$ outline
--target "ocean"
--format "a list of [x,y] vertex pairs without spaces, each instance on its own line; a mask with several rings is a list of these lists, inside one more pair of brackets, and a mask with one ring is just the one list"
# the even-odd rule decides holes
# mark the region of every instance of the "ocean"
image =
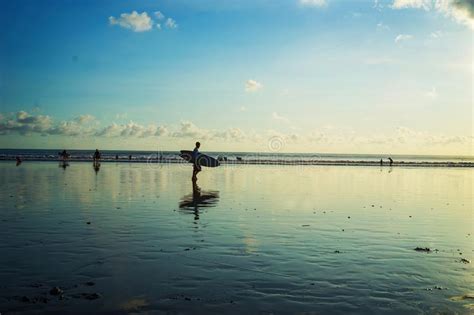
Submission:
[[[202,152],[215,158],[222,157],[222,164],[283,164],[306,165],[310,164],[349,165],[380,165],[380,159],[383,159],[384,165],[389,165],[388,155],[384,154],[341,154],[319,153],[289,153],[267,152]],[[144,151],[110,150],[101,150],[102,161],[134,162],[163,163],[187,163],[179,157],[179,151]],[[394,161],[394,165],[425,166],[457,166],[470,167],[474,166],[474,156],[452,156],[430,155],[389,155]],[[24,160],[33,160],[38,161],[45,160],[58,160],[60,149],[0,149],[0,160],[14,160],[17,156]],[[67,150],[71,155],[71,161],[86,161],[91,160],[94,150]]]

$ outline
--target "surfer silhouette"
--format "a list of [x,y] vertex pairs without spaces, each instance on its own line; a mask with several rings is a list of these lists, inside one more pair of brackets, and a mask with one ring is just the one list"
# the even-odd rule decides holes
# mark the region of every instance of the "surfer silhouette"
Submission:
[[59,154],[63,161],[67,161],[69,159],[70,155],[66,150],[63,150],[63,151],[59,153]]
[[388,157],[390,167],[391,165],[392,167],[393,161],[394,160],[390,157]]
[[98,149],[96,149],[93,156],[94,163],[99,162],[101,158],[101,155]]
[[197,174],[201,171],[201,167],[198,162],[197,159],[199,154],[200,142],[196,142],[195,147],[192,153],[193,165],[193,170],[192,181],[197,181]]

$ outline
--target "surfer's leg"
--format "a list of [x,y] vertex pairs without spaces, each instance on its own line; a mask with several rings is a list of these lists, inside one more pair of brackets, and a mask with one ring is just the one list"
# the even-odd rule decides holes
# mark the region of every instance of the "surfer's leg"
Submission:
[[195,181],[197,180],[197,174],[201,171],[201,167],[198,165],[194,165],[193,168],[193,173],[192,180]]

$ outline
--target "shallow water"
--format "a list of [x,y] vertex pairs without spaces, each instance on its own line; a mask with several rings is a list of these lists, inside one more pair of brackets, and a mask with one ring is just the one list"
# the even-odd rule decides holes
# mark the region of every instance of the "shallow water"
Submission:
[[[322,166],[286,166],[246,165],[208,169],[199,174],[198,188],[192,186],[190,165],[175,164],[105,163],[96,172],[90,163],[72,163],[64,169],[54,162],[26,162],[17,167],[11,162],[0,162],[0,240],[0,313],[16,313],[148,313],[319,313],[343,314],[350,313],[471,313],[474,300],[465,297],[473,292],[473,263],[462,263],[460,258],[473,259],[473,170],[462,168],[394,168]],[[55,285],[64,291],[62,298],[48,294]],[[81,293],[99,293],[98,299],[89,300]],[[428,247],[433,251],[428,253],[415,251],[415,247]]]

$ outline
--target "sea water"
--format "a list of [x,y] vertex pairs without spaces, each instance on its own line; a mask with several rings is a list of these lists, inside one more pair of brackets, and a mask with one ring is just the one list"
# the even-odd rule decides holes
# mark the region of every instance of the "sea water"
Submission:
[[[106,163],[99,166],[89,163],[25,162],[18,166],[12,161],[0,162],[0,313],[107,313],[111,314],[144,313],[223,313],[238,314],[251,313],[274,314],[313,313],[348,314],[390,313],[394,314],[445,313],[469,314],[473,309],[473,168],[420,168],[398,167],[237,165],[202,170],[196,185],[191,180],[192,167],[188,164]],[[55,296],[49,292],[57,286],[62,292]],[[430,250],[416,252],[417,247]]]

